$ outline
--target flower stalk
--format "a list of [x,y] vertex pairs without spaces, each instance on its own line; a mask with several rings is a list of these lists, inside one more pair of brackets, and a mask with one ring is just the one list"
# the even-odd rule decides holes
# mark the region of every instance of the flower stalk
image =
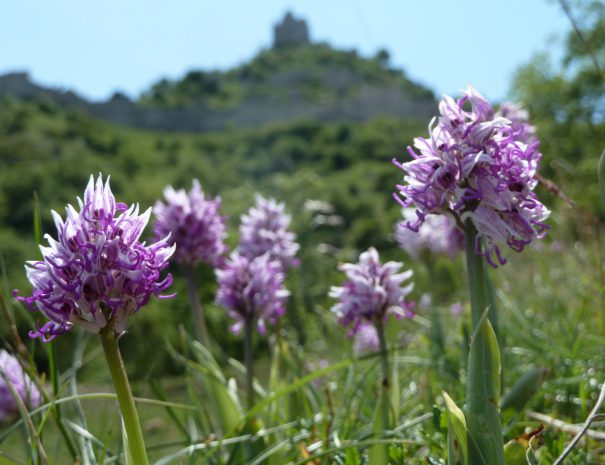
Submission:
[[196,338],[205,346],[209,349],[210,343],[210,338],[206,324],[203,307],[197,288],[195,277],[195,268],[191,265],[184,265],[183,268],[186,280],[188,297],[190,302],[194,321],[194,327]]
[[244,359],[246,371],[246,383],[245,387],[246,391],[246,397],[247,405],[249,410],[254,406],[254,389],[253,385],[254,373],[253,346],[254,320],[253,315],[247,314],[244,320]]
[[104,353],[113,382],[122,416],[124,427],[126,432],[128,449],[133,464],[138,465],[148,465],[148,460],[141,428],[136,408],[123,362],[120,354],[116,335],[112,328],[105,328],[99,333]]
[[389,371],[388,350],[385,335],[383,317],[376,317],[375,324],[379,342],[382,376],[382,400],[381,398],[382,406],[383,428],[386,432],[390,427],[390,390]]
[[465,225],[466,229],[466,258],[469,287],[471,302],[471,310],[472,332],[474,332],[484,312],[488,309],[488,305],[486,292],[487,286],[485,278],[485,271],[484,258],[476,252],[479,245],[477,242],[477,232],[472,222],[468,220]]

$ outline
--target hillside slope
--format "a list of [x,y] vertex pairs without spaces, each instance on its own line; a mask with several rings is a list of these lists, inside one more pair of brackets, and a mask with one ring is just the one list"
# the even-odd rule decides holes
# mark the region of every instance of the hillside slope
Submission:
[[0,76],[0,95],[8,95],[24,100],[45,98],[66,108],[83,110],[97,118],[118,124],[143,129],[182,132],[199,132],[218,131],[230,128],[259,128],[275,122],[285,123],[307,120],[329,123],[350,121],[359,122],[378,117],[415,118],[426,119],[433,114],[435,106],[433,94],[430,90],[409,80],[401,70],[390,69],[388,62],[388,53],[382,50],[372,59],[359,57],[356,52],[335,50],[325,43],[263,50],[248,63],[226,72],[189,71],[182,79],[172,81],[164,79],[155,84],[135,102],[118,93],[106,102],[89,102],[72,92],[46,88],[33,83],[25,72]]

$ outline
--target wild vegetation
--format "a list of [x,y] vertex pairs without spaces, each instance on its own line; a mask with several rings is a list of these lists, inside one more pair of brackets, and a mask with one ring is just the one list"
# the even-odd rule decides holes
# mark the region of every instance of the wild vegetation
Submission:
[[266,49],[257,54],[251,61],[226,72],[189,71],[182,79],[173,81],[164,79],[155,84],[139,98],[142,104],[159,107],[178,107],[198,103],[204,103],[213,108],[234,106],[246,98],[266,96],[279,100],[293,94],[299,94],[309,102],[339,102],[354,93],[361,84],[366,84],[400,88],[414,100],[433,100],[433,93],[425,87],[410,80],[403,70],[392,68],[389,63],[389,53],[382,49],[371,59],[360,57],[357,52],[336,50],[327,44],[313,44],[304,46]]

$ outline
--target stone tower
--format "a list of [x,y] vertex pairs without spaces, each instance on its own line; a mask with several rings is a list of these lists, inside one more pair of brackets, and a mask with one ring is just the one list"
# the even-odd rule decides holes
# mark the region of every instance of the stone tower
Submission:
[[307,24],[305,20],[294,18],[292,14],[288,12],[282,21],[274,26],[274,36],[273,47],[278,48],[288,46],[295,46],[306,45],[310,43],[309,33]]

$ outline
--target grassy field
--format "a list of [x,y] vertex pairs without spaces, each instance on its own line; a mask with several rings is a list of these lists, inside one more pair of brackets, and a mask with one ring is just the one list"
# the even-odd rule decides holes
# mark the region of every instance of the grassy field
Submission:
[[[363,450],[382,441],[371,431],[379,388],[379,358],[373,354],[357,359],[348,340],[324,307],[324,325],[309,334],[305,347],[299,344],[295,328],[285,324],[277,342],[272,335],[258,362],[258,398],[254,425],[236,427],[234,431],[226,432],[228,421],[212,381],[212,361],[184,334],[180,344],[166,348],[180,377],[155,376],[152,371],[134,383],[136,396],[153,399],[163,399],[180,404],[170,407],[144,403],[139,404],[144,431],[153,463],[260,463],[367,463]],[[503,397],[513,391],[517,396],[503,412],[505,441],[544,424],[539,453],[541,463],[550,463],[561,451],[569,435],[561,431],[557,418],[570,425],[582,422],[596,398],[604,375],[605,314],[599,268],[601,248],[595,228],[581,228],[581,237],[569,237],[553,228],[550,238],[491,273],[497,286],[498,318],[503,350]],[[431,292],[433,304],[418,311],[416,318],[388,324],[389,351],[396,365],[397,427],[383,438],[389,445],[390,463],[438,463],[445,458],[446,424],[442,390],[463,404],[468,333],[468,308],[462,256],[452,263],[442,261],[430,272],[438,278],[429,279],[427,264],[415,263],[417,294]],[[112,463],[121,448],[121,437],[115,400],[82,398],[80,411],[72,400],[61,407],[64,421],[69,421],[71,436],[92,448],[99,463]],[[81,353],[85,362],[78,372],[80,394],[112,393],[96,337],[71,335],[78,341],[68,352],[59,340],[58,353],[64,365],[73,365],[69,359]],[[67,448],[51,417],[32,416],[36,424],[46,420],[43,435],[45,450],[54,463],[68,463]],[[237,416],[244,414],[238,389],[243,385],[243,368],[230,356],[241,357],[235,349],[229,355],[219,350],[217,356],[226,380],[232,379]],[[27,435],[20,427],[9,436],[2,435],[2,452],[17,457],[17,464],[28,461]],[[596,440],[588,440],[571,455],[569,463],[599,463],[603,458]],[[542,376],[530,386],[520,396],[515,383],[528,373],[538,370]],[[581,219],[580,215],[569,208],[555,215],[553,225]],[[432,327],[438,314],[444,335],[444,347],[437,346]],[[59,398],[73,394],[71,380],[65,372]],[[460,299],[466,311],[459,315],[451,314],[450,305]],[[157,350],[147,346],[147,363],[152,364]],[[312,312],[304,315],[305,326],[314,327]],[[190,455],[182,451],[193,443],[200,449]],[[255,441],[248,441],[249,428],[256,432]],[[167,300],[162,306],[169,312],[173,303]],[[217,441],[222,430],[229,439]],[[136,336],[127,333],[124,343]]]

